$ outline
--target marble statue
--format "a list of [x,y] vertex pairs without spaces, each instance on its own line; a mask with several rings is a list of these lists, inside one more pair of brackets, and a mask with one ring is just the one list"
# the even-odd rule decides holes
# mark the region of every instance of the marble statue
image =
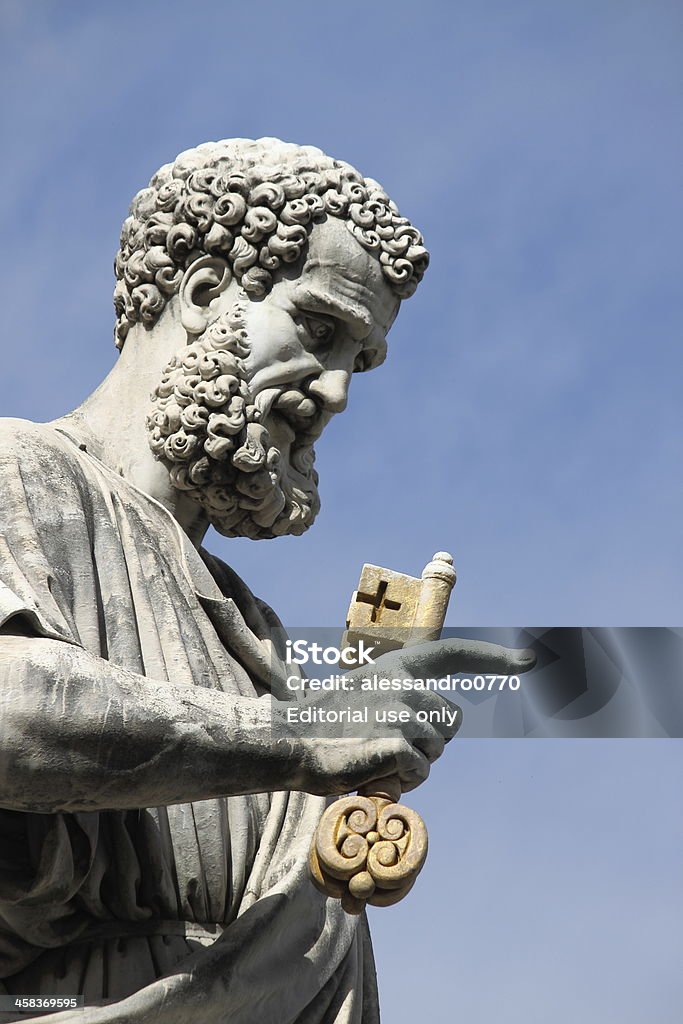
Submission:
[[[295,729],[274,738],[267,638],[279,620],[228,566],[201,547],[209,523],[227,537],[273,538],[306,531],[319,509],[313,445],[332,416],[344,410],[352,375],[381,365],[400,302],[414,291],[428,263],[422,238],[375,181],[315,149],[264,139],[202,144],[161,168],[133,201],[115,264],[116,343],[121,353],[110,375],[78,409],[51,423],[0,420],[0,994],[84,995],[85,1008],[34,1016],[5,1011],[0,1020],[193,1024],[376,1024],[380,1015],[366,915],[352,916],[313,886],[308,875],[309,844],[329,798],[394,774],[405,791],[423,782],[454,727],[396,728],[387,738],[340,738],[323,742]],[[400,659],[401,671],[433,675],[470,669],[517,673],[529,665],[525,654],[483,644],[437,641],[382,657]],[[441,705],[440,695],[404,693],[399,700],[408,712]]]

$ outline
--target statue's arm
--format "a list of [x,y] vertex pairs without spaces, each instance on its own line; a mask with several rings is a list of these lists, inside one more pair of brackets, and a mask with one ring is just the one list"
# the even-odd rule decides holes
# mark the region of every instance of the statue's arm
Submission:
[[[459,724],[459,714],[433,724],[430,715],[451,705],[431,691],[409,689],[390,704],[396,713],[409,713],[379,734],[340,736],[289,724],[290,702],[230,695],[207,687],[159,682],[121,668],[70,643],[21,632],[18,616],[0,630],[0,808],[47,813],[126,809],[196,801],[214,797],[283,790],[301,790],[322,795],[341,794],[390,775],[398,775],[404,792],[420,784]],[[531,663],[518,661],[519,652],[466,641],[441,641],[382,656],[375,665],[382,674],[401,677],[421,666],[431,677],[486,664],[523,672]],[[341,691],[309,697],[308,703],[343,710],[350,696]],[[364,703],[387,706],[385,693],[365,694]]]
[[22,634],[15,621],[0,631],[0,806],[21,811],[54,812],[136,808],[278,789],[303,788],[297,767],[301,757],[295,740],[272,738],[271,699],[229,696],[215,689],[157,682],[118,667],[69,643]]

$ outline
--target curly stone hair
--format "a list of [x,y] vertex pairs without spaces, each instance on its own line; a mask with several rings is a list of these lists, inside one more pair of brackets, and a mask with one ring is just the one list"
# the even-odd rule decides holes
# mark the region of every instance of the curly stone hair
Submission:
[[283,263],[295,263],[304,251],[311,225],[329,215],[343,219],[360,244],[379,260],[384,275],[400,299],[413,294],[430,260],[420,232],[404,217],[375,180],[366,178],[345,162],[332,159],[315,147],[294,145],[270,138],[255,140],[234,139],[204,144],[180,154],[175,161],[160,168],[147,187],[136,194],[122,229],[120,247],[114,263],[117,282],[113,296],[116,313],[115,342],[120,350],[132,325],[137,322],[152,326],[177,290],[186,268],[201,254],[223,256],[244,290],[256,299],[266,294],[272,286],[272,273]]

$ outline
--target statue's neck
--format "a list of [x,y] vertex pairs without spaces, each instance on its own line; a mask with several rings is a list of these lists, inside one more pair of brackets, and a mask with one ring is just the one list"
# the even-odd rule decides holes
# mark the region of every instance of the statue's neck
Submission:
[[55,422],[54,426],[62,426],[92,455],[136,487],[164,505],[176,519],[194,545],[200,546],[210,523],[200,504],[173,488],[167,469],[156,460],[149,447],[145,423],[146,413],[150,404],[149,395],[153,385],[144,374],[132,375],[121,358],[100,386],[75,410]]

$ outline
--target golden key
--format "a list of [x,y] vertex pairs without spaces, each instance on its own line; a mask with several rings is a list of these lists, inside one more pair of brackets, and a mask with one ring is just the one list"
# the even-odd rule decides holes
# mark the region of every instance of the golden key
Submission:
[[[401,900],[412,887],[426,859],[428,842],[426,826],[417,812],[399,803],[401,788],[398,776],[390,776],[361,788],[356,796],[346,796],[334,801],[323,814],[312,841],[309,862],[312,879],[317,888],[327,896],[340,899],[347,913],[360,914],[366,905],[389,906]],[[418,578],[366,563],[350,605],[342,645],[357,649],[362,639],[373,646],[375,656],[408,644],[440,639],[451,592],[456,580],[452,556],[446,552],[437,552]]]

